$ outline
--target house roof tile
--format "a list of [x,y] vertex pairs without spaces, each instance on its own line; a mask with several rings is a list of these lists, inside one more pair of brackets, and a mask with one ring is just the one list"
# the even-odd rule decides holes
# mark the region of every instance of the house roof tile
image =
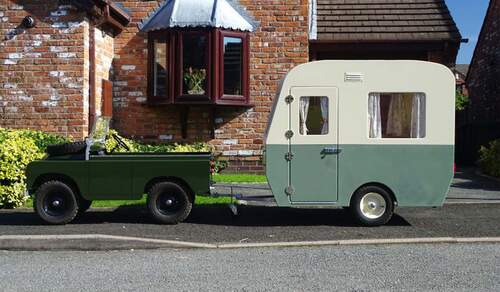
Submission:
[[444,1],[440,0],[317,0],[317,41],[341,41],[345,40],[356,41],[397,40],[403,41],[412,40],[434,40],[461,41],[461,35]]

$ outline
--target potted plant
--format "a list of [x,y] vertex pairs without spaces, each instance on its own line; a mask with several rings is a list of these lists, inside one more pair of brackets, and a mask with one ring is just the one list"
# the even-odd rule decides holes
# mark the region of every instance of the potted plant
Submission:
[[186,71],[184,75],[184,81],[188,88],[187,92],[191,95],[201,95],[205,94],[204,86],[204,82],[206,78],[206,70],[204,69],[194,69],[190,66]]

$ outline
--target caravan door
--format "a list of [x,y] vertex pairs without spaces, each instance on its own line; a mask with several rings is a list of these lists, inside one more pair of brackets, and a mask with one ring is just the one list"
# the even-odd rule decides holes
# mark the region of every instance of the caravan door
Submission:
[[289,148],[290,152],[286,156],[288,163],[289,186],[287,190],[291,203],[299,205],[335,203],[338,199],[338,162],[341,151],[338,146],[338,89],[334,87],[292,87],[288,101],[289,111],[289,130],[288,135],[290,144]]

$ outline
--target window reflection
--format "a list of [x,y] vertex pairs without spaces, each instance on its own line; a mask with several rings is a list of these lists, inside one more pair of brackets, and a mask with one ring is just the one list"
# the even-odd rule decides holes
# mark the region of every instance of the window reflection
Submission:
[[242,67],[243,47],[243,43],[241,38],[229,37],[224,37],[224,95],[242,95],[242,73],[243,65]]
[[154,89],[153,87],[154,96],[166,96],[167,94],[167,44],[166,40],[155,40],[154,43],[154,73],[153,71],[154,77]]
[[183,94],[188,95],[205,95],[207,90],[206,89],[207,66],[206,62],[207,58],[206,54],[207,44],[207,38],[205,34],[199,33],[191,33],[183,35],[183,89]]
[[324,96],[304,96],[300,98],[300,106],[299,110],[300,122],[300,135],[325,135],[329,133],[328,112],[329,112],[328,103],[328,97]]

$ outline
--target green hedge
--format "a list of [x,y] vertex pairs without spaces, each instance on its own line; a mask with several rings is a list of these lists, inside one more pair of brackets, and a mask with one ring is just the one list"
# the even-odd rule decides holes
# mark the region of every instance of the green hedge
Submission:
[[495,140],[489,143],[488,146],[482,146],[479,152],[480,156],[479,161],[479,166],[482,172],[491,176],[500,177],[500,138],[499,140]]
[[37,131],[25,130],[13,130],[0,128],[0,208],[14,208],[23,205],[26,199],[25,194],[25,168],[31,161],[43,158],[47,145],[65,142],[68,140],[58,136]]
[[[148,152],[152,153],[169,152],[212,152],[212,148],[209,144],[200,142],[191,144],[177,144],[179,143],[171,144],[143,144],[120,136],[115,130],[111,129],[108,135],[118,135],[125,143],[130,148],[130,152]],[[114,152],[127,152],[127,150],[120,147],[115,147],[118,145],[114,139],[106,139],[106,149],[110,151],[115,148]]]
[[[38,131],[26,130],[17,130],[0,128],[0,208],[15,208],[23,205],[27,199],[25,196],[25,168],[31,161],[43,158],[45,154],[45,150],[48,145],[69,142],[67,138]],[[212,147],[205,143],[183,144],[160,144],[156,145],[144,144],[128,139],[122,138],[129,147],[131,152],[212,152]],[[115,139],[107,139],[106,144],[107,151],[111,151],[116,145]],[[216,162],[216,171],[219,171],[226,166],[224,161]],[[117,147],[114,151],[123,152],[127,150]],[[113,129],[109,133],[118,134]]]
[[[214,152],[213,146],[206,143],[198,142],[191,144],[181,144],[177,143],[171,144],[143,144],[130,139],[125,138],[120,136],[116,131],[111,129],[109,135],[118,135],[125,143],[129,148],[131,150],[127,152],[146,152],[153,153],[178,152]],[[111,151],[114,149],[115,152],[126,152],[127,150],[117,146],[117,142],[113,139],[107,139],[106,143],[106,147],[107,151]],[[219,160],[215,159],[215,172],[219,172],[227,167],[227,161]]]

